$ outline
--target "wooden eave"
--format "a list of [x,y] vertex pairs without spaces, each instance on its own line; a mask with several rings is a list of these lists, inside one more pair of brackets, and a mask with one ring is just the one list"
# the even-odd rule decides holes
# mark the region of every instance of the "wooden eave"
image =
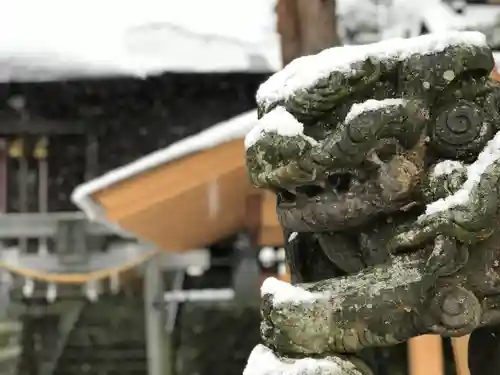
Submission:
[[94,193],[91,197],[104,209],[107,220],[118,225],[124,230],[167,251],[180,252],[205,246],[236,232],[245,226],[245,200],[252,188],[247,177],[245,162],[245,151],[243,141],[239,139],[178,159],[141,173]]

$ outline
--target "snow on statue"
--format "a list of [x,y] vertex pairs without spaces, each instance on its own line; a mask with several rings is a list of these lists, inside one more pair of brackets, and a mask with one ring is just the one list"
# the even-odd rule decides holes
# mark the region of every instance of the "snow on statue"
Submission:
[[250,355],[245,375],[361,375],[376,374],[365,354],[370,348],[394,346],[420,334],[437,333],[446,336],[459,336],[473,332],[478,327],[496,324],[500,317],[500,233],[499,229],[500,129],[500,86],[488,78],[493,66],[493,56],[482,34],[475,32],[454,32],[402,40],[391,40],[363,46],[338,47],[295,60],[263,84],[257,94],[260,122],[246,137],[247,165],[252,183],[257,187],[274,191],[278,195],[277,214],[284,231],[288,261],[294,286],[272,279],[267,280],[262,287],[262,343]]

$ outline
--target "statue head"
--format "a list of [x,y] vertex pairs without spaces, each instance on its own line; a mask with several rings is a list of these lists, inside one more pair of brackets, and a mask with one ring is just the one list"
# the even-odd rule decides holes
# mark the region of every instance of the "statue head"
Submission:
[[[295,232],[300,236],[320,235],[312,246],[325,247],[325,234],[351,234],[355,231],[365,234],[389,217],[394,221],[415,219],[424,212],[426,203],[441,198],[439,188],[435,183],[428,187],[435,166],[445,159],[459,163],[473,161],[499,128],[499,89],[488,77],[495,62],[482,34],[473,32],[457,32],[444,35],[429,35],[411,39],[390,40],[368,45],[331,48],[318,54],[297,59],[262,84],[257,94],[260,122],[246,137],[247,161],[250,178],[255,186],[276,192],[278,199],[277,214],[287,236]],[[373,262],[358,254],[358,267],[349,268],[348,273]],[[462,182],[463,174],[457,177],[458,185]],[[385,259],[386,254],[374,258]]]

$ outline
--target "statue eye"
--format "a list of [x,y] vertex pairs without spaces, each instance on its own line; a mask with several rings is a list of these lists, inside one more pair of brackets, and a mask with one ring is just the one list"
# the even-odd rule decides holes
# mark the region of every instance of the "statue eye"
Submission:
[[333,173],[328,176],[328,181],[331,186],[336,190],[339,192],[344,192],[348,190],[350,186],[352,178],[352,176],[348,173]]
[[295,201],[295,195],[290,192],[286,190],[279,190],[281,191],[277,192],[277,197],[278,203],[285,202],[291,202]]
[[305,185],[298,187],[296,190],[298,194],[303,194],[309,197],[313,197],[318,195],[324,192],[323,188],[317,185]]

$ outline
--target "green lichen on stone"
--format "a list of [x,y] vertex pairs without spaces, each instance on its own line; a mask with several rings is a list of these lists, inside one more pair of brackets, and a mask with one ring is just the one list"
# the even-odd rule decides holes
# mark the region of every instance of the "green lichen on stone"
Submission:
[[368,347],[393,345],[406,340],[418,333],[417,324],[424,307],[425,299],[435,281],[435,275],[425,272],[425,264],[420,257],[394,257],[389,264],[376,266],[351,276],[327,280],[312,284],[297,285],[312,295],[301,300],[300,296],[284,299],[272,294],[264,295],[262,334],[264,343],[284,354],[353,353]]
[[[287,258],[297,289],[269,291],[263,294],[261,334],[264,344],[284,358],[322,358],[348,353],[353,364],[367,348],[392,346],[424,333],[436,333],[446,336],[464,335],[481,326],[500,322],[500,281],[499,215],[500,199],[500,86],[488,79],[493,63],[492,53],[485,43],[456,42],[440,49],[438,40],[429,51],[387,52],[386,56],[356,55],[350,47],[325,52],[293,63],[268,81],[274,85],[282,81],[282,87],[265,95],[260,91],[258,98],[260,116],[284,109],[303,125],[302,132],[288,133],[279,128],[265,131],[247,150],[247,165],[252,183],[257,187],[275,191],[278,197],[277,214],[285,233]],[[302,85],[293,80],[304,75],[309,61],[311,67],[320,66],[321,76]],[[335,56],[342,60],[340,52],[360,56],[345,66],[333,64]],[[329,56],[335,69],[327,72],[324,56]]]

